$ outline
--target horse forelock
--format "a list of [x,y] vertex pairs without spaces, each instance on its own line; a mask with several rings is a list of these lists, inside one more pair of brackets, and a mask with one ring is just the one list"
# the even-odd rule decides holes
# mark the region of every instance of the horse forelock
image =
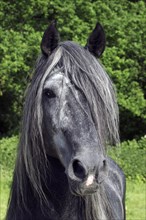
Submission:
[[115,90],[111,80],[98,60],[93,56],[92,56],[90,52],[86,50],[82,47],[72,42],[69,41],[61,43],[62,51],[62,57],[61,57],[65,73],[72,82],[81,90],[88,101],[92,117],[93,117],[93,121],[96,125],[97,133],[102,144],[103,147],[107,144],[115,144],[119,142],[118,123],[119,122],[118,115],[118,109],[116,99]]

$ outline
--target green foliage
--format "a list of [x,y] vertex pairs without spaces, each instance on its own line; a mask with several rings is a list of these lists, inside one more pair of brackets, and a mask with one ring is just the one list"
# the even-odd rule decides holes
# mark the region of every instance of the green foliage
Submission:
[[18,142],[18,137],[16,136],[14,136],[10,138],[4,138],[0,140],[0,219],[4,219],[5,214],[6,212],[8,201],[10,190],[10,185],[11,187],[13,173],[15,161],[16,155],[16,150]]
[[107,38],[107,47],[102,59],[107,71],[112,78],[117,88],[118,100],[120,107],[120,127],[122,139],[127,139],[138,138],[144,134],[144,128],[146,125],[146,52],[145,48],[146,46],[146,4],[144,0],[135,1],[129,0],[122,0],[117,4],[117,0],[92,0],[94,1],[86,0],[67,0],[63,1],[57,0],[22,0],[18,1],[2,0],[1,5],[0,18],[1,22],[0,37],[0,100],[1,104],[0,115],[0,135],[11,134],[18,130],[25,88],[31,75],[33,65],[40,51],[39,46],[43,32],[50,21],[56,19],[58,23],[58,28],[61,34],[62,40],[72,40],[85,45],[87,37],[95,25],[97,20],[103,24]]
[[16,136],[14,136],[10,138],[4,138],[0,140],[0,165],[2,169],[3,170],[7,171],[11,171],[11,173],[14,168],[14,166],[16,155],[16,150],[18,142],[18,137]]
[[[137,179],[145,180],[146,176],[146,169],[145,171],[146,163],[146,146],[146,138],[144,137],[137,141],[135,140],[122,142],[120,147],[118,147],[110,149],[109,154],[120,166],[123,170],[126,176],[129,178],[134,180]],[[7,170],[9,171],[14,169],[14,163],[16,156],[16,152],[18,141],[18,136],[14,136],[10,138],[2,138],[0,141],[0,153],[1,151],[0,158],[0,164],[3,170]]]
[[144,138],[146,137],[142,138],[138,141],[134,140],[130,141],[126,141],[122,143],[120,147],[116,148],[112,148],[109,153],[110,156],[117,162],[124,172],[126,176],[130,179],[136,180],[134,179],[145,181],[146,179],[146,138]]

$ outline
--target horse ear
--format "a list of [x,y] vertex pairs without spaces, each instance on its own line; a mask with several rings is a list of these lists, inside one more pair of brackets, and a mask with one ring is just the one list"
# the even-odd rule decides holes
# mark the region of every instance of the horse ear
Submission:
[[104,29],[103,28],[100,24],[101,23],[97,23],[95,28],[90,35],[87,41],[87,43],[85,47],[87,49],[95,56],[99,58],[104,51],[106,42]]
[[41,49],[43,54],[48,57],[57,46],[58,46],[60,38],[59,33],[56,27],[56,21],[53,21],[48,27],[44,33],[43,38],[42,36]]

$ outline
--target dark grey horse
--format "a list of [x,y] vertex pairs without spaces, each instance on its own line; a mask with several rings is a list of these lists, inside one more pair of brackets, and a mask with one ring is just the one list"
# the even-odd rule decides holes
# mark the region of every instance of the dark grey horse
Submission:
[[124,200],[125,188],[125,178],[122,171],[115,162],[106,155],[106,150],[108,145],[116,144],[119,142],[118,127],[118,109],[112,83],[99,61],[95,57],[100,57],[104,50],[105,46],[105,35],[102,26],[98,23],[88,39],[86,47],[82,47],[69,41],[59,43],[59,35],[54,21],[45,32],[41,44],[42,54],[37,62],[34,75],[28,90],[24,108],[21,136],[18,151],[7,215],[6,220],[125,220]]

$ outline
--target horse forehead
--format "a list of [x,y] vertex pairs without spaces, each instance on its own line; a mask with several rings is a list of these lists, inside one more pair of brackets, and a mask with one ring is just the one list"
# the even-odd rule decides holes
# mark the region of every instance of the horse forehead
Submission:
[[44,85],[44,89],[46,86],[46,88],[51,86],[52,85],[58,85],[60,86],[63,82],[63,86],[64,84],[69,85],[71,84],[69,78],[65,76],[63,72],[60,71],[56,73],[55,72],[54,70],[53,72],[46,80]]

